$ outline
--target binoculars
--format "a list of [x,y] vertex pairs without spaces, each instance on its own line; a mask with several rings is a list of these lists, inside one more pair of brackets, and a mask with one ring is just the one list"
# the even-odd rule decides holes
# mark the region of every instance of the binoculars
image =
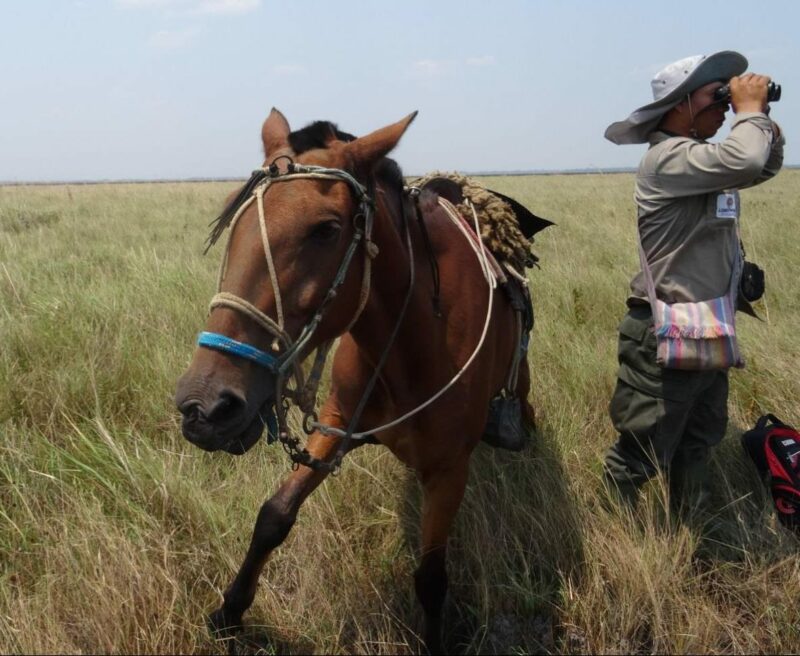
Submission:
[[[781,85],[771,81],[767,84],[767,102],[776,102],[780,100],[781,96]],[[717,89],[714,93],[714,100],[717,102],[730,100],[730,86],[727,84]]]

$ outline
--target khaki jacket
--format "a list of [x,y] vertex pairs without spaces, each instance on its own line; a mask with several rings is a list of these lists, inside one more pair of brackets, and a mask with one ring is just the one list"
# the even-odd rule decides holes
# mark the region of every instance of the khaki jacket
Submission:
[[[638,225],[645,254],[653,276],[658,297],[667,303],[701,301],[718,297],[727,293],[737,252],[734,237],[737,231],[740,206],[738,190],[771,179],[782,167],[784,136],[774,139],[775,125],[764,113],[739,113],[734,119],[729,136],[717,145],[686,137],[675,137],[656,130],[651,136],[649,149],[641,161],[637,175],[635,197],[638,213]],[[632,280],[629,305],[648,301],[641,270]]]

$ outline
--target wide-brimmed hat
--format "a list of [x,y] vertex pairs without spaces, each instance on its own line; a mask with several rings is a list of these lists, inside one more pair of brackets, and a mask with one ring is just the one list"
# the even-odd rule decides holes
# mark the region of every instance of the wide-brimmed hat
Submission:
[[605,130],[605,137],[616,144],[646,143],[648,134],[656,128],[662,116],[684,99],[686,95],[710,82],[719,81],[727,81],[732,77],[740,75],[747,69],[748,61],[743,55],[734,51],[722,51],[709,55],[698,55],[685,58],[670,64],[656,74],[651,82],[654,101],[637,109],[625,120],[613,123]]

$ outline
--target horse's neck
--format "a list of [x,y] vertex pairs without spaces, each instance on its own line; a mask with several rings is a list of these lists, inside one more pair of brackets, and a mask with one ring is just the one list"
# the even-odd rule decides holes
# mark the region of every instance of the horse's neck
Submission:
[[374,240],[379,249],[379,253],[373,264],[373,284],[376,290],[391,295],[407,289],[408,276],[410,261],[407,232],[412,229],[413,210],[410,201],[404,194],[391,190],[381,189],[376,195],[376,215],[374,223]]
[[[406,198],[398,195],[393,190],[385,189],[376,194],[376,214],[374,222],[373,239],[379,250],[377,257],[373,260],[371,273],[370,296],[361,316],[351,332],[357,344],[369,352],[382,350],[398,319],[408,291],[411,259],[408,249],[406,230],[413,230],[413,211]],[[414,317],[419,294],[413,292],[403,322],[406,332],[408,323]],[[417,265],[415,288],[419,286],[421,273]],[[397,341],[403,341],[403,327]]]

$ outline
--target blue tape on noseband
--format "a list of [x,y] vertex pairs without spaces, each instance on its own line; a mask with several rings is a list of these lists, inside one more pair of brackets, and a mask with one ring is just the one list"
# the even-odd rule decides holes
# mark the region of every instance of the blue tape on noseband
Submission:
[[197,345],[238,356],[254,362],[268,369],[273,372],[277,372],[279,364],[279,359],[253,346],[232,339],[221,334],[208,332],[203,331],[198,335]]

